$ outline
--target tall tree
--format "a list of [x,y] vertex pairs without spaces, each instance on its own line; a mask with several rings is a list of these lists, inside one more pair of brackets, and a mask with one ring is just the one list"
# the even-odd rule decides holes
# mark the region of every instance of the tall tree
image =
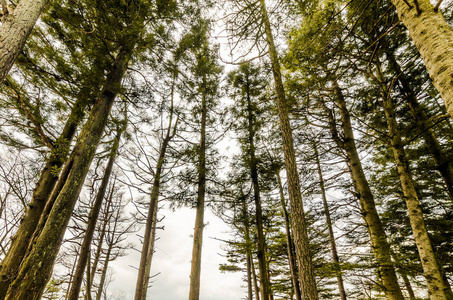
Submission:
[[280,125],[288,184],[291,212],[292,217],[291,219],[299,271],[300,282],[302,290],[302,297],[311,300],[317,300],[318,297],[314,272],[309,249],[309,244],[300,188],[300,182],[297,167],[294,149],[291,125],[290,125],[288,109],[285,98],[285,93],[278,54],[275,45],[271,26],[267,11],[266,5],[264,0],[260,0],[259,4],[259,8],[261,16],[261,21],[264,26],[265,35],[272,67],[276,94],[276,99],[280,121]]

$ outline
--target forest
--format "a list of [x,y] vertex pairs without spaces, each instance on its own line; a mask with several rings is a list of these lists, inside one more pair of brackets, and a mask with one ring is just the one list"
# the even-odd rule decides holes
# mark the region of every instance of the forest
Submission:
[[[444,0],[136,0],[0,0],[0,300],[63,299],[67,300],[150,299],[162,273],[154,270],[160,243],[171,240],[176,245],[181,242],[166,233],[166,218],[176,212],[191,210],[195,218],[179,225],[191,230],[190,252],[184,259],[190,266],[185,300],[203,300],[205,251],[220,253],[222,261],[216,268],[225,276],[241,276],[241,299],[255,300],[382,299],[397,300],[412,299],[453,300],[453,19],[453,0]],[[115,262],[136,253],[126,267],[133,273],[134,295],[114,295],[115,272],[124,272]],[[227,238],[205,235],[213,216],[228,228]],[[205,246],[211,238],[222,244],[218,250]]]

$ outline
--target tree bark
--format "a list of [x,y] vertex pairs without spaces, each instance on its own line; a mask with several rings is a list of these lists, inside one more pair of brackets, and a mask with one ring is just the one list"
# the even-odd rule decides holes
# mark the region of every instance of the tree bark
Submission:
[[[4,298],[9,286],[17,275],[22,261],[27,252],[34,233],[43,214],[45,208],[47,204],[59,178],[54,172],[62,166],[68,155],[62,156],[61,153],[69,153],[69,151],[58,151],[59,154],[51,153],[47,161],[45,166],[41,172],[40,177],[33,192],[32,198],[27,208],[24,216],[19,226],[18,230],[12,239],[11,245],[7,253],[0,266],[0,299]],[[87,105],[87,101],[83,100],[77,100],[73,107],[63,130],[58,140],[62,142],[59,148],[69,147],[83,116],[82,112]],[[60,174],[63,178],[66,174]]]
[[5,16],[4,17],[0,30],[0,84],[4,80],[22,49],[34,26],[40,14],[41,14],[49,0],[21,0],[16,7],[13,12]]
[[57,197],[41,233],[33,244],[32,250],[23,262],[19,274],[9,288],[5,299],[37,299],[41,296],[47,282],[51,275],[55,259],[59,249],[68,223],[90,165],[104,130],[110,110],[121,85],[122,79],[127,67],[131,51],[124,47],[118,54],[110,72],[107,77],[105,85],[86,123],[83,127],[73,151],[65,168],[68,168],[68,178]]
[[282,79],[280,63],[276,49],[269,19],[266,7],[264,0],[260,0],[260,8],[270,57],[275,86],[277,107],[280,121],[280,126],[288,183],[289,198],[291,210],[291,220],[296,251],[296,255],[299,271],[299,278],[301,286],[301,294],[303,299],[314,300],[318,300],[318,295],[315,276],[310,254],[308,237],[300,188],[300,182],[295,155],[291,125],[290,125],[288,109],[286,103],[286,97]]
[[334,265],[335,273],[336,274],[340,297],[341,300],[345,300],[347,299],[343,281],[342,274],[335,240],[329,208],[326,195],[325,186],[323,175],[319,158],[318,148],[317,150],[316,141],[313,144],[318,174],[323,205],[324,209],[324,213],[326,217],[326,223],[328,230],[331,247],[331,251]]
[[409,219],[421,261],[427,283],[430,299],[437,300],[447,300],[446,294],[447,290],[444,284],[440,269],[437,263],[425,224],[423,215],[411,173],[409,165],[398,128],[393,104],[390,96],[390,92],[387,87],[379,64],[376,64],[377,74],[377,78],[380,84],[384,111],[388,127],[391,145],[403,192],[409,215]]
[[444,18],[440,11],[436,11],[429,0],[419,0],[406,2],[405,0],[391,0],[397,10],[399,18],[407,28],[410,36],[421,54],[434,85],[439,92],[447,108],[448,112],[453,119],[453,30]]
[[111,149],[108,162],[105,170],[104,175],[97,194],[95,201],[88,217],[88,223],[82,243],[76,269],[74,275],[74,279],[68,297],[69,300],[76,300],[78,299],[83,280],[83,275],[87,265],[87,262],[90,258],[90,247],[95,230],[99,214],[106,192],[118,150],[120,137],[124,128],[120,128],[118,132]]
[[198,300],[200,292],[201,262],[204,224],[205,197],[206,183],[206,127],[207,115],[206,90],[204,87],[202,91],[201,113],[199,158],[198,173],[198,187],[197,196],[196,215],[194,232],[190,279],[189,300]]
[[335,80],[333,83],[336,103],[339,109],[341,118],[341,127],[343,131],[344,139],[340,140],[332,114],[330,112],[329,116],[332,135],[339,147],[345,150],[347,157],[347,162],[351,171],[351,175],[354,187],[361,209],[361,213],[366,225],[370,237],[371,245],[374,255],[378,264],[378,270],[387,299],[392,300],[402,300],[404,299],[398,282],[393,264],[391,260],[390,249],[384,229],[376,209],[374,198],[363,170],[360,158],[357,151],[355,140],[348,109],[341,89]]
[[294,245],[293,241],[291,237],[290,224],[290,220],[288,212],[286,208],[286,202],[284,196],[283,187],[280,175],[280,171],[279,168],[276,172],[277,181],[279,189],[280,199],[282,207],[283,215],[285,223],[286,239],[288,250],[288,256],[289,264],[291,275],[292,282],[295,296],[296,296],[296,300],[301,300],[300,284],[298,279],[296,258],[294,256]]

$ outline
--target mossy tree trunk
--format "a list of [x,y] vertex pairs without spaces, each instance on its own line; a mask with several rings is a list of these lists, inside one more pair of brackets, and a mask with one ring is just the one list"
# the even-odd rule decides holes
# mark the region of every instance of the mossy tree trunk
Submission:
[[408,29],[411,38],[421,54],[434,85],[439,92],[447,108],[448,112],[453,119],[453,30],[447,22],[440,11],[435,9],[429,0],[391,0],[397,10],[400,19]]
[[121,87],[121,83],[131,54],[131,49],[124,47],[119,52],[108,75],[103,89],[91,112],[89,117],[80,134],[63,172],[69,174],[58,195],[42,230],[35,238],[30,252],[23,262],[17,277],[9,287],[5,299],[39,299],[52,272],[55,259],[60,247],[68,223],[90,165],[105,128],[110,110],[115,98]]
[[57,183],[59,177],[55,172],[61,167],[68,157],[70,144],[80,123],[83,116],[82,111],[86,108],[87,101],[79,99],[75,103],[61,134],[60,135],[41,173],[34,190],[31,201],[30,201],[17,231],[13,237],[11,245],[5,257],[0,265],[0,298],[5,297],[8,287],[17,275],[21,263],[28,249],[34,233],[43,214],[45,206],[49,201],[50,196]]

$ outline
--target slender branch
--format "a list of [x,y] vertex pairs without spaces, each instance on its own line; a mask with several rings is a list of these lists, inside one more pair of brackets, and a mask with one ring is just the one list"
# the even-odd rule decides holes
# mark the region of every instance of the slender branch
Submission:
[[436,12],[438,11],[440,6],[443,1],[444,0],[439,0],[435,6],[434,9],[435,13]]

